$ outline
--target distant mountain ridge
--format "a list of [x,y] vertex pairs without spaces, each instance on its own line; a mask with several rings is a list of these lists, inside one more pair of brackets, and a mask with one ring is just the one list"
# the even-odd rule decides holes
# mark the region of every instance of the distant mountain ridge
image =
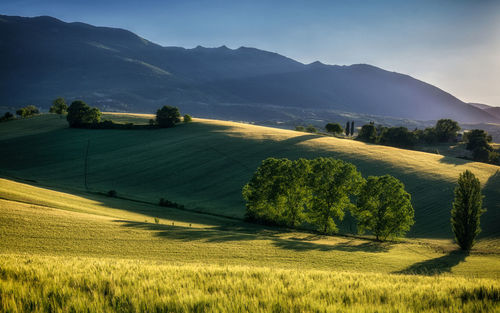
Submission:
[[163,104],[177,105],[183,111],[202,117],[255,121],[264,120],[287,120],[306,113],[312,116],[320,116],[331,110],[422,120],[434,120],[446,117],[469,123],[500,122],[499,118],[487,111],[465,103],[436,87],[406,75],[387,71],[370,65],[360,64],[348,66],[328,65],[318,62],[304,64],[278,54],[253,48],[242,47],[237,49],[196,47],[192,49],[160,46],[123,29],[94,26],[82,23],[67,23],[51,17],[26,18],[0,15],[0,104],[14,106],[32,103],[47,108],[54,97],[63,96],[70,100],[80,98],[105,110],[137,112],[152,112]]

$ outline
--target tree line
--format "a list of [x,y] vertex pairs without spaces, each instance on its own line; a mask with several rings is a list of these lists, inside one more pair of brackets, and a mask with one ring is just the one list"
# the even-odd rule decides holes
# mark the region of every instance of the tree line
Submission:
[[368,231],[374,234],[377,240],[385,240],[389,237],[402,235],[406,233],[414,222],[414,212],[409,194],[405,191],[403,183],[389,175],[377,177],[371,176],[365,180],[353,164],[332,158],[300,159],[293,161],[286,159],[269,158],[263,161],[249,182],[243,189],[243,196],[247,203],[246,220],[267,224],[299,227],[307,224],[315,227],[322,234],[332,234],[338,232],[338,222],[342,221],[348,210],[357,220],[359,233]]
[[[337,159],[320,157],[315,159],[299,159],[294,161],[284,158],[268,158],[263,161],[247,184],[243,187],[242,194],[246,202],[246,220],[263,224],[293,227],[313,226],[321,234],[333,234],[338,232],[338,225],[348,211],[357,221],[358,233],[362,234],[368,232],[374,235],[377,240],[386,240],[387,238],[401,236],[408,232],[414,222],[414,211],[411,201],[411,195],[406,191],[403,183],[391,175],[370,176],[365,180],[353,164]],[[459,176],[451,212],[451,225],[457,243],[464,250],[471,250],[477,236],[480,232],[480,217],[485,211],[482,207],[482,199],[480,183],[473,173],[467,170]]]

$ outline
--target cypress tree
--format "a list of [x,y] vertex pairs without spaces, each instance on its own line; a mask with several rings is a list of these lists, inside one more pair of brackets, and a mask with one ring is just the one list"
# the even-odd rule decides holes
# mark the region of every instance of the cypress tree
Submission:
[[354,132],[354,121],[351,122],[350,135],[353,136]]
[[345,133],[347,137],[348,135],[349,137],[350,131],[350,124],[348,120],[346,123]]
[[460,174],[457,186],[454,191],[455,198],[451,212],[451,223],[452,229],[455,235],[455,240],[462,250],[469,251],[472,247],[474,245],[476,236],[480,233],[480,215],[486,211],[482,207],[482,199],[480,182],[470,170],[466,170],[464,173]]

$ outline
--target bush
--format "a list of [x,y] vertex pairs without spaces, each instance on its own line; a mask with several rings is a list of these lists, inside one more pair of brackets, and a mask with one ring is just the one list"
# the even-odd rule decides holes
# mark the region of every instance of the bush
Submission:
[[412,147],[417,141],[416,135],[408,130],[406,127],[392,127],[384,130],[381,135],[379,141],[382,144],[400,147]]
[[469,251],[472,247],[474,245],[476,236],[480,233],[480,216],[486,211],[482,207],[482,199],[480,182],[473,173],[467,170],[464,173],[460,174],[457,186],[454,191],[455,198],[451,212],[451,223],[452,229],[455,235],[455,240],[462,250]]
[[16,113],[18,115],[24,118],[32,116],[40,113],[38,108],[33,105],[29,105],[25,107],[17,110]]
[[306,132],[313,133],[317,133],[317,129],[312,125],[308,125],[305,130]]
[[0,122],[4,122],[6,121],[13,120],[15,118],[13,114],[9,112],[7,112],[1,117],[0,118]]
[[169,106],[163,106],[162,108],[157,111],[156,120],[156,124],[161,128],[168,128],[173,127],[178,123],[180,122],[180,113],[177,107]]
[[303,126],[296,126],[295,129],[297,131],[304,132],[305,131],[305,127]]
[[330,123],[326,124],[325,128],[328,133],[337,134],[339,134],[343,132],[344,131],[342,127],[337,123]]
[[93,108],[89,107],[86,103],[80,100],[77,100],[72,102],[72,103],[68,109],[67,119],[69,126],[75,128],[88,126],[90,124],[96,124],[100,122],[101,112],[97,108]]
[[183,118],[183,122],[186,123],[188,123],[192,121],[192,117],[188,114],[185,114]]

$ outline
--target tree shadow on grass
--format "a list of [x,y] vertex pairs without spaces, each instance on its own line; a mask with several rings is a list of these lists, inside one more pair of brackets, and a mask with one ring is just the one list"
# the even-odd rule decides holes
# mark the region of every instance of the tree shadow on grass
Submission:
[[454,250],[446,255],[436,258],[416,263],[400,271],[393,273],[398,274],[403,274],[426,275],[430,276],[433,275],[437,275],[445,273],[449,273],[453,267],[464,261],[468,254],[466,252],[459,250]]
[[331,244],[326,244],[313,242],[322,236],[310,236],[306,238],[282,238],[283,232],[251,225],[245,226],[217,226],[206,228],[195,228],[179,226],[148,223],[122,220],[115,220],[115,222],[121,223],[122,227],[126,227],[154,231],[156,236],[168,239],[188,242],[198,240],[211,243],[219,243],[239,241],[268,240],[276,247],[287,250],[297,251],[337,251],[354,252],[358,251],[375,253],[388,251],[392,247],[392,243],[367,242],[356,240],[348,240],[344,242]]

